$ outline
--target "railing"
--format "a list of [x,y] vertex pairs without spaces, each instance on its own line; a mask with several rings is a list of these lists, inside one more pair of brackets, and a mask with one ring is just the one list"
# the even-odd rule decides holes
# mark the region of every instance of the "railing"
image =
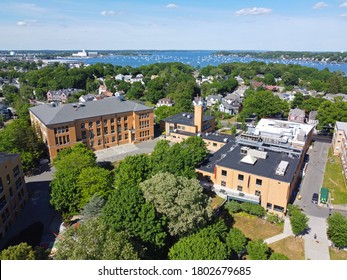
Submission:
[[248,202],[256,204],[259,204],[260,202],[260,197],[258,196],[249,194],[235,190],[228,188],[220,186],[221,185],[214,184],[213,187],[214,191],[220,196],[224,198],[226,197],[229,198],[240,201]]

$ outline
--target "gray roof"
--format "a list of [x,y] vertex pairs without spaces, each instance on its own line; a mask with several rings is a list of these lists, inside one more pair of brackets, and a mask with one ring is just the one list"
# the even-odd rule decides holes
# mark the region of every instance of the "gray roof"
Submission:
[[128,112],[148,110],[152,108],[132,101],[122,101],[116,97],[109,97],[98,101],[83,103],[83,105],[79,105],[78,103],[53,106],[49,104],[33,107],[29,108],[30,111],[46,125],[51,125],[55,124],[71,122],[80,119],[84,119],[101,116]]
[[[174,123],[186,125],[190,126],[194,126],[194,113],[188,113],[184,112],[186,113],[180,113],[166,118],[162,120],[162,121],[170,123]],[[206,122],[212,119],[214,119],[214,117],[210,116],[203,116],[203,122]],[[190,118],[187,117],[190,116]]]
[[298,108],[294,108],[296,109],[292,109],[289,111],[289,115],[293,115],[298,116],[305,117],[305,111]]
[[[254,165],[240,162],[246,156],[241,154],[240,150],[241,146],[236,144],[233,140],[225,145],[215,153],[208,158],[199,169],[207,172],[214,173],[214,165],[225,167],[243,172],[249,173],[263,177],[269,178],[284,182],[291,182],[294,176],[296,170],[298,166],[300,160],[297,156],[291,157],[285,154],[271,151],[267,151],[267,158],[265,159],[258,158]],[[284,176],[276,175],[275,173],[276,169],[281,161],[285,161],[289,162],[288,167],[286,171]]]
[[204,139],[208,140],[222,143],[233,142],[235,141],[235,137],[230,135],[225,134],[211,133],[194,133],[178,130],[177,133],[188,136],[196,136],[198,135]]

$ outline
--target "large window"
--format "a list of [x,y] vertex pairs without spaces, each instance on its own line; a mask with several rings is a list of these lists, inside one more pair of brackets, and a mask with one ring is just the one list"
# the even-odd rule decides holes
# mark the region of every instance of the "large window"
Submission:
[[222,176],[227,176],[227,171],[226,170],[222,170],[221,173]]
[[274,206],[273,210],[278,212],[282,212],[283,214],[284,210],[284,207],[278,206],[279,205],[274,205]]
[[267,209],[271,210],[272,208],[272,203],[267,203],[266,208]]
[[238,174],[238,179],[239,181],[243,181],[244,179],[244,175],[240,174]]
[[262,184],[262,180],[260,179],[256,179],[256,185],[257,185],[261,186]]

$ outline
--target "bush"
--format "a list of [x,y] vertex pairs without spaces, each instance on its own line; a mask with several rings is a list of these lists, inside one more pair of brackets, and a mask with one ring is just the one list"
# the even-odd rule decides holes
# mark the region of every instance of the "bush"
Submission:
[[225,208],[231,213],[237,213],[241,211],[241,207],[240,203],[239,203],[236,201],[232,200],[230,201],[225,204]]
[[283,222],[283,219],[278,216],[279,215],[268,213],[267,216],[267,221],[271,223],[278,224]]
[[329,217],[327,221],[328,223],[328,230],[327,232],[330,239],[334,244],[336,247],[340,248],[347,247],[347,220],[342,214],[338,213],[335,213]]
[[256,204],[252,204],[246,202],[241,204],[241,210],[252,215],[254,215],[258,217],[263,217],[265,214],[266,213],[264,208],[260,205]]

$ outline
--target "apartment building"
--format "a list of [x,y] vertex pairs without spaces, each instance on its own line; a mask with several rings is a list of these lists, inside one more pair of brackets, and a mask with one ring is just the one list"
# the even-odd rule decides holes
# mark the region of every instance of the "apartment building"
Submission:
[[40,131],[43,140],[47,146],[51,158],[55,158],[59,151],[67,147],[72,147],[78,142],[82,142],[88,147],[93,150],[98,150],[128,143],[136,143],[154,138],[154,126],[153,109],[135,102],[122,100],[116,97],[110,97],[105,99],[97,101],[63,105],[47,104],[29,108],[31,123]]
[[334,130],[333,138],[332,143],[333,154],[336,155],[340,156],[344,174],[347,181],[347,143],[346,139],[347,131],[347,123],[345,122],[336,122]]
[[0,153],[0,219],[1,223],[0,232],[0,240],[3,238],[15,220],[18,215],[23,209],[28,200],[28,194],[25,182],[23,173],[19,154]]

